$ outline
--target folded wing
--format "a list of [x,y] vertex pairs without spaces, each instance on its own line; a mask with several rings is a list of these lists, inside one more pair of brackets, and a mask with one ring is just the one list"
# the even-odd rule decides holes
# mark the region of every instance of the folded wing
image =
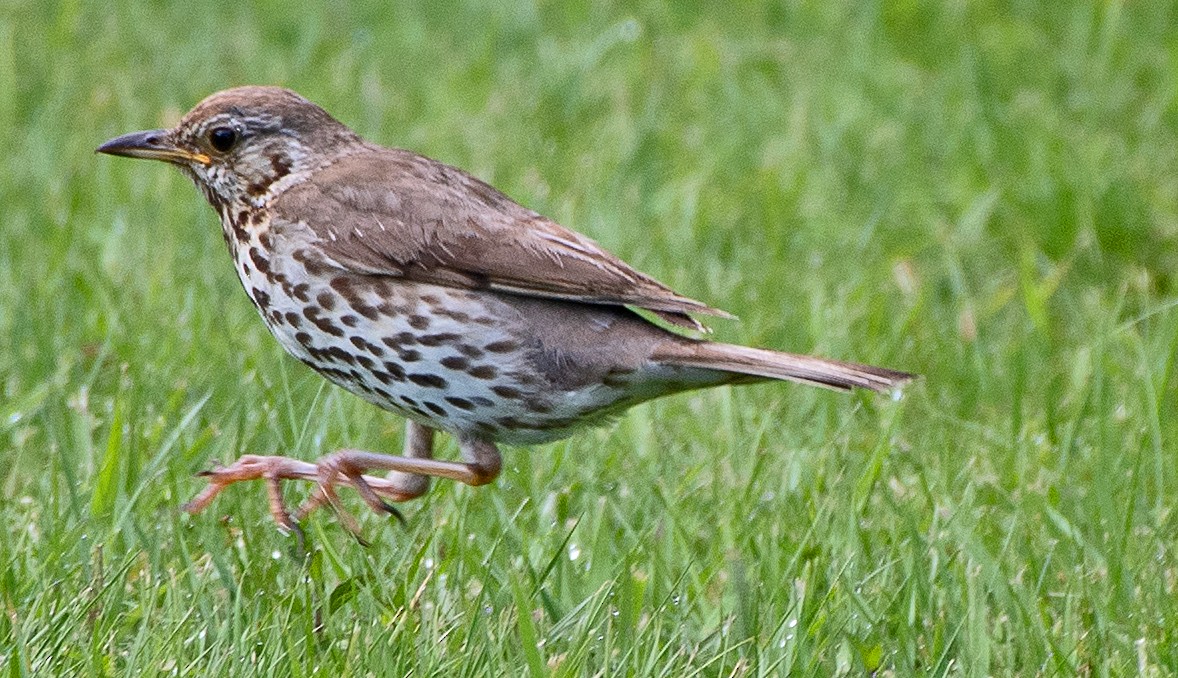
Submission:
[[316,233],[330,262],[346,270],[469,289],[484,289],[593,304],[622,305],[645,309],[674,324],[703,329],[688,313],[728,316],[724,312],[681,295],[622,261],[593,241],[523,207],[489,185],[457,169],[407,151],[370,147],[357,156],[320,170],[315,177],[284,192],[272,206],[278,219],[302,223]]

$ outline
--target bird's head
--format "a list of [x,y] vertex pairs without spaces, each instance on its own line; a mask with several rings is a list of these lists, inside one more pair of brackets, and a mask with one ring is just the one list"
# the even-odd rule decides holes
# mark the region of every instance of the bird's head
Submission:
[[225,90],[209,96],[189,111],[174,128],[130,133],[108,141],[97,148],[96,152],[129,157],[162,160],[178,166],[192,177],[214,207],[262,203],[272,196],[276,182],[297,183],[299,178],[363,143],[357,135],[318,106],[292,91],[276,87],[247,86]]

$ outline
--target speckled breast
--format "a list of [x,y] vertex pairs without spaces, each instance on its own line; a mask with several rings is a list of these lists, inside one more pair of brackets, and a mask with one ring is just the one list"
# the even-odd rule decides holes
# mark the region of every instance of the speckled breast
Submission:
[[288,352],[338,385],[376,405],[432,427],[511,443],[528,444],[558,439],[577,427],[594,422],[594,413],[625,399],[616,387],[599,386],[575,391],[554,390],[529,364],[527,337],[521,337],[512,320],[518,311],[494,295],[343,271],[320,261],[308,246],[276,253],[267,228],[226,229],[240,281],[275,337]]

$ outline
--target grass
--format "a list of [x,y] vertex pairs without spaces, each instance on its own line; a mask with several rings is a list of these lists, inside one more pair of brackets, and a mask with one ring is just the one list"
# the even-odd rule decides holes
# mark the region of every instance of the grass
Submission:
[[[0,524],[0,665],[6,675],[834,675],[1166,675],[1178,672],[1177,295],[1178,190],[1178,13],[1172,3],[664,3],[439,4],[123,3],[10,1],[0,9]],[[92,155],[97,143],[125,131],[169,124],[208,92],[242,83],[280,83],[299,90],[375,141],[413,148],[470,170],[525,203],[587,234],[683,292],[739,314],[742,322],[715,322],[718,338],[896,366],[924,375],[899,401],[772,385],[687,394],[637,408],[615,426],[535,449],[508,449],[500,481],[477,490],[438,481],[427,499],[405,506],[408,528],[366,514],[363,549],[326,513],[308,522],[311,558],[302,564],[268,518],[261,488],[235,488],[194,519],[176,509],[201,486],[194,472],[247,451],[313,458],[342,446],[397,450],[401,422],[333,389],[280,352],[237,287],[212,212],[177,171]]]

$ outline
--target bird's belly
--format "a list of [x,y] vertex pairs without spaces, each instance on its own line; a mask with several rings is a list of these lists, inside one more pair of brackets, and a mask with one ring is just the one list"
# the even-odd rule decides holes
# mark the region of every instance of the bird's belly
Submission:
[[[607,386],[593,385],[573,390],[555,389],[529,365],[525,336],[520,338],[510,306],[484,294],[425,284],[342,274],[333,279],[313,280],[294,285],[271,281],[268,286],[252,278],[246,286],[273,335],[288,352],[336,384],[374,404],[434,428],[514,444],[533,444],[563,438],[579,427],[602,419],[598,413],[621,400],[623,394]],[[263,305],[252,289],[262,291]]]

